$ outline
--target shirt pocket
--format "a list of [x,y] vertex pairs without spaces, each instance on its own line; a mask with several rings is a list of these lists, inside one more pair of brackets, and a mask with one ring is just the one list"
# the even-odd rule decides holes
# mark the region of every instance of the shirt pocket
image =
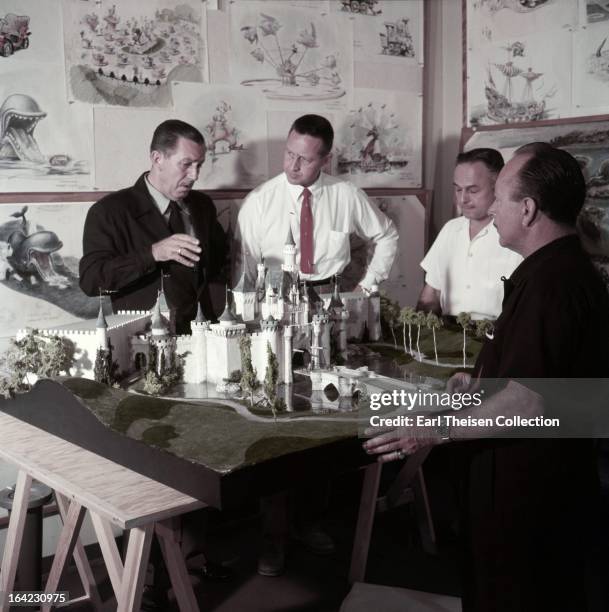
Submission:
[[350,234],[347,232],[343,232],[334,230],[330,230],[328,240],[328,247],[324,259],[337,259],[349,261],[350,257]]

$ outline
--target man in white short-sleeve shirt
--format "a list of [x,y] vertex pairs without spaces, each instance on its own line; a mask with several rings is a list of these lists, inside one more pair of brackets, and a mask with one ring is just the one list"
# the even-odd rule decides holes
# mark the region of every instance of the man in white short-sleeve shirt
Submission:
[[463,215],[448,221],[442,229],[420,265],[426,271],[425,284],[418,301],[417,309],[455,316],[462,312],[470,313],[473,319],[495,319],[501,311],[503,296],[503,284],[500,277],[508,277],[522,260],[521,256],[510,250],[500,246],[497,231],[488,210],[494,201],[494,186],[497,175],[505,163],[497,150],[481,148],[458,155],[454,175],[454,191],[456,203]]

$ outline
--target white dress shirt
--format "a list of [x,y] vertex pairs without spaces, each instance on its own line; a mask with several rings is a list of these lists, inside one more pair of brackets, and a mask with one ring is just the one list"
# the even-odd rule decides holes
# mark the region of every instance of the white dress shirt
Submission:
[[455,316],[462,312],[471,313],[473,319],[495,319],[500,313],[502,308],[503,290],[502,276],[509,277],[522,260],[520,255],[500,245],[497,231],[491,220],[471,241],[469,235],[469,220],[463,217],[458,217],[447,222],[442,229],[420,265],[426,272],[425,282],[433,288],[440,291],[441,313]]
[[[314,255],[313,274],[300,274],[303,279],[318,280],[325,279],[341,272],[350,261],[349,234],[354,233],[375,244],[374,254],[360,285],[367,289],[387,278],[396,253],[398,234],[392,222],[369,200],[364,192],[349,182],[327,175],[322,172],[316,182],[310,186],[314,229],[313,236]],[[250,193],[245,200],[238,216],[237,239],[240,243],[243,270],[249,279],[256,279],[256,264],[263,260],[269,269],[278,268],[283,261],[283,250],[290,227],[296,247],[296,265],[300,268],[300,216],[303,186],[289,184],[284,172],[261,185]]]

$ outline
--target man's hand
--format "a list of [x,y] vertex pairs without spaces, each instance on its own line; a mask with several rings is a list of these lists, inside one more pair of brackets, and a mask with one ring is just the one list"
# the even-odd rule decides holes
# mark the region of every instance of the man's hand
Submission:
[[172,260],[189,267],[194,267],[199,260],[199,255],[201,251],[198,240],[186,234],[174,234],[152,245],[152,254],[155,261],[159,262]]
[[423,448],[438,445],[445,442],[435,428],[424,426],[415,426],[411,427],[404,427],[387,431],[379,434],[379,428],[368,429],[365,433],[369,435],[378,434],[363,444],[364,450],[369,454],[378,454],[377,460],[382,463],[402,459],[407,455],[411,455]]
[[446,389],[450,393],[464,393],[469,392],[472,388],[472,379],[471,374],[464,372],[457,372],[448,380]]

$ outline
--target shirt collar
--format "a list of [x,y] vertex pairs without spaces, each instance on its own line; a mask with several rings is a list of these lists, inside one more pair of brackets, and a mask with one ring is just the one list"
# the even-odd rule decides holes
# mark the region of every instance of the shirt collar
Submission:
[[[487,224],[476,234],[472,240],[475,240],[486,235],[496,229],[493,224],[493,219],[491,218]],[[467,231],[469,236],[470,225],[471,221],[467,220],[468,221],[461,226],[461,231]]]
[[[311,185],[308,188],[312,195],[313,199],[313,205],[315,205],[316,200],[320,195],[322,191],[324,183],[324,173],[320,172],[318,179]],[[294,201],[298,202],[300,200],[304,187],[300,185],[294,185],[288,182],[287,177],[285,177],[289,193],[293,196]]]
[[555,257],[557,253],[567,250],[574,251],[581,250],[581,245],[578,236],[574,234],[571,234],[554,240],[539,249],[524,259],[511,275],[510,279],[514,285],[518,285],[526,281],[528,278],[536,273],[536,268],[542,263],[550,259]]
[[[150,194],[161,214],[166,215],[169,204],[171,200],[152,185],[148,177],[148,173],[144,177],[146,186]],[[188,211],[183,202],[177,201],[179,206],[182,211],[188,213]]]

